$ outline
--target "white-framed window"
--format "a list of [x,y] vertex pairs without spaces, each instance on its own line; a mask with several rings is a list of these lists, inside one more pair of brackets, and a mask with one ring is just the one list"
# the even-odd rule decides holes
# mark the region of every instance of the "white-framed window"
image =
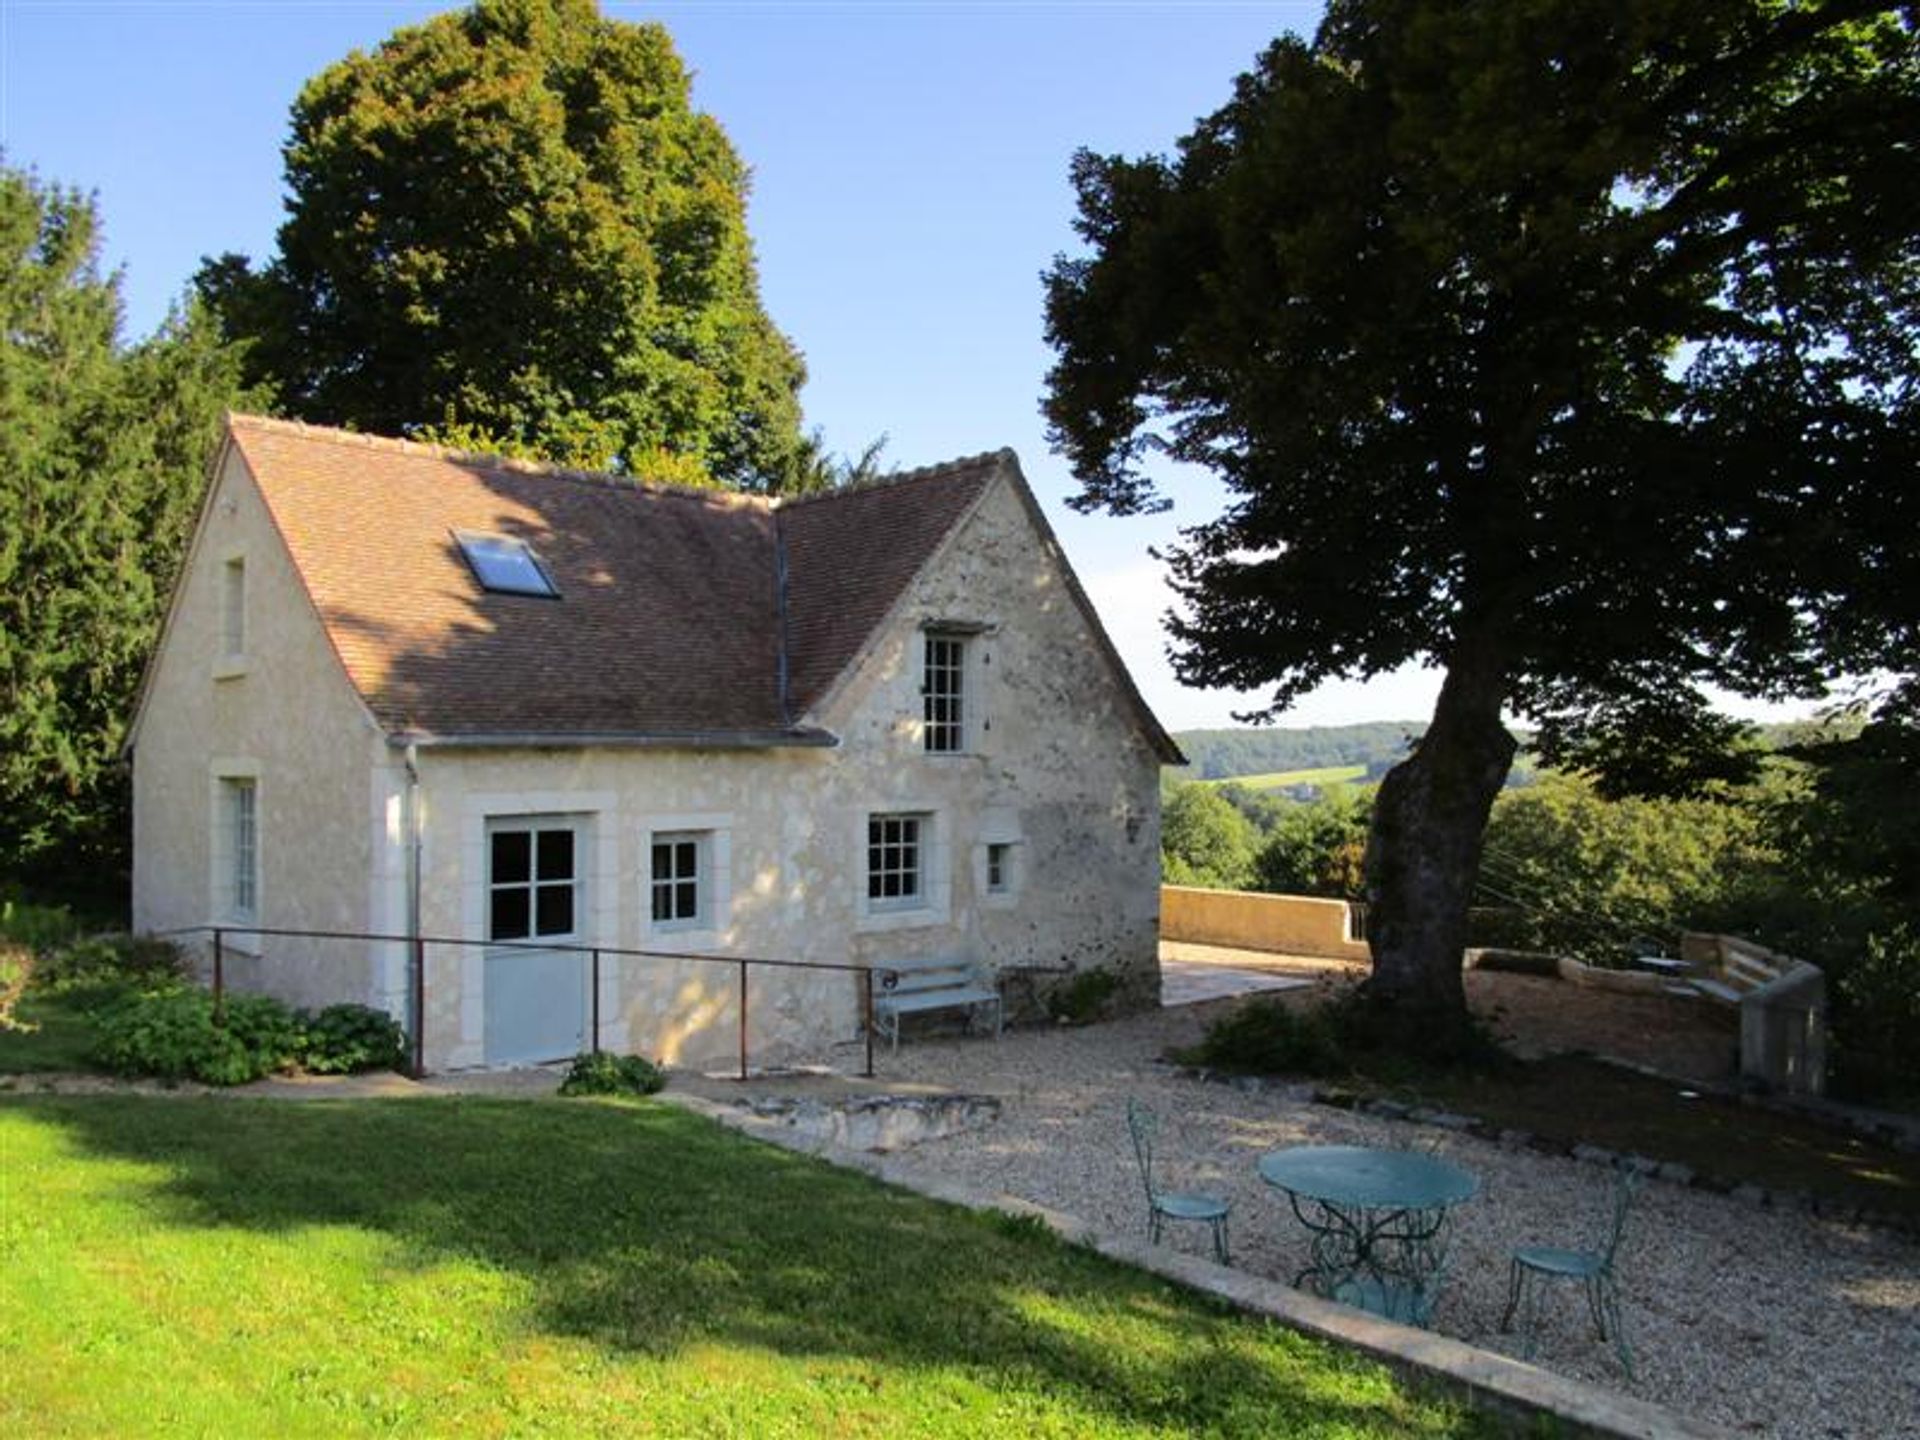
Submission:
[[257,782],[253,777],[227,776],[219,780],[219,800],[225,897],[224,918],[250,922],[257,919],[259,906],[258,819]]
[[928,816],[912,813],[872,814],[868,820],[868,899],[870,910],[919,908],[927,904],[925,860]]
[[989,842],[986,847],[986,891],[990,894],[1010,894],[1013,888],[1014,846],[1009,842]]
[[502,817],[487,823],[487,933],[490,940],[573,939],[581,933],[582,870],[578,826],[570,819],[558,817]]
[[221,616],[222,658],[231,661],[243,658],[246,652],[246,570],[244,556],[234,555],[225,560],[222,573]]
[[709,925],[711,911],[712,833],[701,831],[656,831],[650,836],[649,853],[650,921],[654,931],[702,929]]
[[922,687],[923,701],[923,743],[927,754],[958,754],[967,750],[968,701],[967,684],[968,639],[965,635],[943,630],[928,630],[924,636]]

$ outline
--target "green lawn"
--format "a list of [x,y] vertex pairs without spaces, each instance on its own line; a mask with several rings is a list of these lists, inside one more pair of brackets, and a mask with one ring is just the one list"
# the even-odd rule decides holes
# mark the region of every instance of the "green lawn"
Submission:
[[429,1099],[365,1103],[122,1097],[6,1098],[0,1101],[0,1431],[24,1435],[579,1435],[1444,1435],[1488,1433],[1486,1418],[1409,1393],[1378,1368],[1056,1241],[1037,1228],[943,1207],[799,1156],[754,1144],[668,1106],[649,1103]]
[[19,1004],[16,1018],[33,1029],[0,1029],[0,1076],[53,1071],[80,1071],[92,1068],[86,1059],[96,1031],[92,1019],[75,1004],[61,998],[28,995]]
[[1363,779],[1367,772],[1366,765],[1344,765],[1236,776],[1204,782],[1213,785],[1235,784],[1254,790],[1269,790],[1301,785],[1310,785],[1324,788]]

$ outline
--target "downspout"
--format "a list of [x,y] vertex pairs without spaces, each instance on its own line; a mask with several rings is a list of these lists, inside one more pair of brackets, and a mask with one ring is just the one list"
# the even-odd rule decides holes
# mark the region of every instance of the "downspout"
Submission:
[[406,923],[410,978],[407,1007],[414,1073],[418,1077],[424,1070],[424,952],[421,921],[422,804],[416,745],[409,741],[402,755],[407,779],[403,800],[403,824],[406,834],[407,856],[406,879]]

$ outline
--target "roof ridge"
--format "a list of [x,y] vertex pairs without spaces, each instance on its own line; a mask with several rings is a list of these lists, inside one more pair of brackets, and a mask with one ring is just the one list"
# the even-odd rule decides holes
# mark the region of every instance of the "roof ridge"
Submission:
[[1010,446],[989,450],[871,478],[838,488],[803,495],[770,497],[774,507],[780,510],[841,499],[918,482],[942,478],[953,473],[980,467],[989,463],[1017,463],[1017,456]]
[[707,488],[603,471],[592,471],[545,462],[356,431],[298,420],[228,411],[228,425],[342,445],[478,466],[498,471],[535,475],[616,490],[640,490],[667,496],[719,502],[733,507],[772,509],[774,497],[718,486]]

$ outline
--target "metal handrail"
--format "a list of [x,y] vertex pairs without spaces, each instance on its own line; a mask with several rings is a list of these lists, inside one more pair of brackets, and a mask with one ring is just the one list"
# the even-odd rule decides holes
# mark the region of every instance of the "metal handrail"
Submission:
[[874,976],[880,975],[882,989],[893,989],[900,973],[891,967],[841,962],[781,960],[712,953],[636,949],[565,942],[545,943],[535,940],[476,940],[464,937],[274,927],[246,924],[200,924],[152,932],[159,939],[209,934],[213,941],[213,993],[216,1019],[224,1020],[224,940],[230,934],[271,937],[404,944],[412,949],[412,1070],[416,1077],[424,1073],[425,951],[429,944],[586,955],[591,962],[592,1053],[600,1053],[600,961],[603,956],[736,965],[739,978],[739,1077],[748,1078],[747,998],[749,967],[845,972],[864,976],[862,999],[865,1060],[862,1078],[874,1077]]

